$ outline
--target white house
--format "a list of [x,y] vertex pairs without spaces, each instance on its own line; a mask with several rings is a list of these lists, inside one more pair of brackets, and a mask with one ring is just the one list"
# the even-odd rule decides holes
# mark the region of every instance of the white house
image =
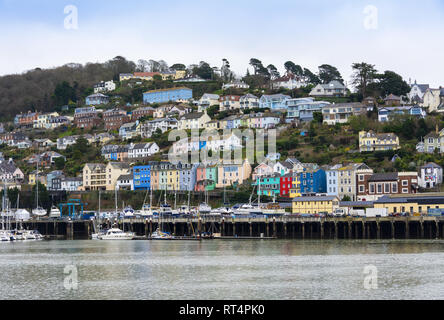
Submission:
[[142,138],[151,138],[151,137],[158,129],[163,133],[164,133],[170,130],[177,129],[178,127],[178,122],[176,119],[172,118],[161,118],[163,119],[158,119],[151,121],[146,122],[142,124],[140,129]]
[[112,80],[106,82],[102,81],[94,86],[94,93],[98,93],[114,91],[116,89],[116,85]]
[[412,86],[411,84],[411,89],[409,93],[407,95],[409,99],[410,103],[411,102],[415,100],[420,100],[416,102],[422,102],[425,92],[429,89],[429,85],[427,84],[417,84],[416,80],[415,82]]
[[273,165],[270,165],[266,163],[261,163],[261,164],[254,168],[252,176],[253,181],[256,181],[259,177],[266,176],[273,174],[274,170],[273,169]]
[[128,146],[128,157],[129,159],[140,158],[146,158],[151,156],[159,152],[160,150],[159,146],[154,142],[153,143],[149,143],[131,144]]
[[120,175],[117,180],[116,185],[116,189],[119,190],[134,190],[133,175],[134,174],[129,174],[127,175]]
[[201,142],[202,149],[205,149],[215,151],[233,150],[237,149],[242,148],[242,138],[233,133],[232,133],[216,139],[212,139],[212,137],[208,137],[209,139],[202,141]]
[[76,178],[66,177],[61,180],[61,190],[64,191],[77,191],[82,185],[82,178]]
[[367,107],[360,103],[342,103],[336,104],[326,105],[322,107],[323,122],[328,125],[334,125],[338,123],[343,124],[348,122],[350,117],[356,115],[365,114],[367,111]]
[[274,80],[272,83],[273,88],[277,89],[281,88],[285,88],[286,89],[291,90],[305,86],[306,84],[302,77],[299,77],[291,73],[287,73],[287,74]]
[[289,163],[283,162],[276,162],[273,166],[273,172],[282,176],[286,175],[287,174],[291,172],[292,167]]
[[426,189],[430,189],[442,184],[443,178],[443,171],[442,167],[441,167],[435,163],[431,162],[421,167],[420,170],[418,182],[419,186]]
[[57,139],[57,149],[60,150],[66,150],[66,148],[70,145],[74,145],[77,141],[80,136],[68,136],[61,138]]
[[346,94],[346,88],[343,84],[336,80],[332,80],[329,84],[319,84],[315,87],[312,90],[309,95],[311,96],[318,97],[338,97],[345,96]]
[[210,107],[214,105],[219,105],[219,102],[220,96],[216,94],[212,94],[206,93],[198,100],[198,112],[202,112]]
[[244,82],[239,80],[235,80],[231,82],[223,85],[223,90],[226,90],[231,88],[242,89],[249,89],[250,86]]
[[240,97],[239,101],[241,110],[259,108],[259,98],[251,94],[247,94],[245,95]]

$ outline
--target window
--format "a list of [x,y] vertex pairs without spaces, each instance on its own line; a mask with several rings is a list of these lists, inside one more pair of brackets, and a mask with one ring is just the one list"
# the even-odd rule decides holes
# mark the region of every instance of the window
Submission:
[[402,186],[408,186],[408,180],[402,180]]

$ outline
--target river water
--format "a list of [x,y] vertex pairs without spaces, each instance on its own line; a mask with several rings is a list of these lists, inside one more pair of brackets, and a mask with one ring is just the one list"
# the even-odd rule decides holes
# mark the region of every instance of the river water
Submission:
[[[335,241],[267,240],[252,241],[248,240],[211,240],[202,242],[190,241],[56,241],[13,243],[0,243],[0,296],[4,299],[91,299],[95,300],[138,299],[184,299],[189,300],[216,299],[220,300],[233,299],[367,299],[444,299],[444,241]],[[366,266],[369,273],[364,273]]]

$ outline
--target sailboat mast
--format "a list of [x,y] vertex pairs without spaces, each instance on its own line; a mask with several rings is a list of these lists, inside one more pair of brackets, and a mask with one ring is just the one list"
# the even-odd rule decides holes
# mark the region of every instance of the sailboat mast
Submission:
[[260,183],[260,178],[259,176],[258,189],[258,208],[260,208],[260,200],[261,196]]
[[38,199],[39,195],[39,157],[37,157],[37,165],[36,182],[36,208],[40,207],[39,206],[39,200],[38,202],[39,198]]

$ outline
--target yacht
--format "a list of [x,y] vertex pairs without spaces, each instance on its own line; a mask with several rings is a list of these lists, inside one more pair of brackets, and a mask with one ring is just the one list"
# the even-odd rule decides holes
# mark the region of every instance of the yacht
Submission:
[[159,212],[159,214],[164,215],[172,215],[173,211],[171,207],[171,206],[166,203],[162,205],[161,206]]
[[211,210],[210,215],[229,215],[233,214],[233,210],[231,208],[227,207],[222,207],[215,209]]
[[135,217],[135,213],[134,209],[130,206],[128,206],[124,208],[123,212],[124,218],[133,218]]
[[3,230],[1,231],[0,232],[0,242],[7,242],[11,241],[11,239],[9,233]]
[[125,232],[117,228],[113,228],[109,230],[108,230],[103,234],[98,234],[98,239],[103,240],[133,240],[135,236],[135,234],[131,232]]
[[145,203],[142,207],[142,209],[137,212],[137,215],[139,215],[143,217],[150,217],[154,216],[155,212],[151,207],[150,205],[146,204]]
[[211,213],[212,208],[207,203],[204,203],[200,204],[198,209],[199,211],[199,213],[203,214],[207,214]]
[[56,206],[52,206],[50,212],[49,217],[52,218],[59,218],[61,214],[60,215],[60,211]]
[[26,240],[25,234],[23,230],[15,230],[13,233],[14,236],[16,241],[21,241]]
[[233,214],[238,215],[262,215],[263,213],[261,209],[250,204],[243,204],[238,208],[233,210]]
[[23,233],[24,238],[26,238],[23,240],[43,240],[43,236],[36,230],[25,230]]

